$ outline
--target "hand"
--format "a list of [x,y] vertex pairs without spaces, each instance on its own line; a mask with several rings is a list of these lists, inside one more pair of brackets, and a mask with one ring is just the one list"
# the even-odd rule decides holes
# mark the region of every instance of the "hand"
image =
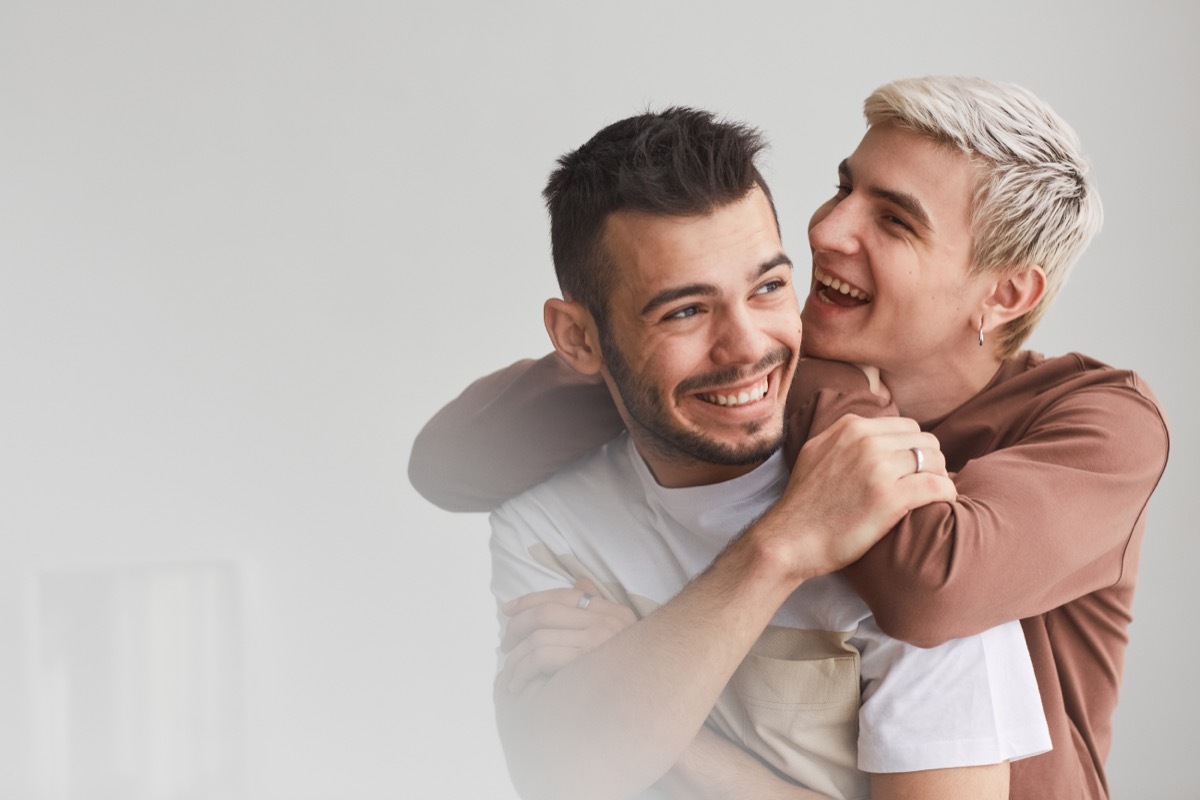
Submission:
[[855,364],[866,376],[871,393],[882,399],[885,402],[891,402],[891,397],[890,391],[882,381],[878,367],[865,364]]
[[[912,419],[893,417],[868,419],[848,414],[803,446],[783,497],[750,529],[763,547],[799,580],[834,571],[858,559],[910,510],[933,502],[954,500],[958,494],[946,474],[945,460],[936,437],[923,431]],[[922,471],[917,474],[914,447],[922,450]]]
[[[548,677],[587,652],[602,644],[638,620],[633,611],[622,605],[605,600],[597,586],[586,578],[578,581],[572,589],[558,589],[532,593],[511,601],[503,610],[509,617],[501,647],[508,655],[499,678],[499,686],[512,694],[518,694],[540,676]],[[577,604],[585,592],[593,597],[586,608],[580,609]]]

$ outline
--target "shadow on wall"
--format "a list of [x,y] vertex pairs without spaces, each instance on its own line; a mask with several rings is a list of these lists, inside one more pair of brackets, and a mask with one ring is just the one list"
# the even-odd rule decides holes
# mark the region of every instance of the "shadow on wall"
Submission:
[[164,798],[240,798],[244,766],[241,628],[238,576],[234,563],[206,561],[39,570],[27,585],[31,618],[27,627],[31,659],[31,775],[35,796],[65,800],[160,800]]

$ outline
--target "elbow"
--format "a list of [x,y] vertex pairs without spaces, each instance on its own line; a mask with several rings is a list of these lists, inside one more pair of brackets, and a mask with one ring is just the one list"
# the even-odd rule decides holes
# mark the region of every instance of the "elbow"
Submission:
[[428,426],[417,435],[411,450],[407,470],[408,482],[424,499],[444,510],[454,512],[489,512],[497,505],[480,496],[463,491],[459,487],[463,486],[467,467],[455,459],[453,450],[438,446],[436,433],[431,434]]
[[528,709],[524,715],[514,718],[501,713],[497,715],[499,733],[511,781],[522,800],[632,800],[669,770],[674,758],[640,758],[645,752],[624,748],[624,742],[601,736],[593,729],[581,730],[570,725],[563,726]]
[[[566,797],[575,800],[634,800],[640,791],[610,784],[602,775],[589,770],[586,765],[573,765],[561,761],[557,764],[550,764],[543,754],[528,753],[518,757],[505,749],[510,777],[519,797],[523,800],[561,800]],[[619,775],[620,770],[606,768],[607,775]]]
[[893,638],[920,648],[933,648],[978,631],[960,629],[955,623],[964,616],[963,604],[935,593],[920,599],[915,593],[907,599],[904,607],[890,607],[874,614],[876,623],[882,631]]

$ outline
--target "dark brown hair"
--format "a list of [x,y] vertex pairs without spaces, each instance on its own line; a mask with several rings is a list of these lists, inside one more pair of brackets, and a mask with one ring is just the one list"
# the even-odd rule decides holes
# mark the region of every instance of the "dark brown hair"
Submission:
[[560,157],[543,193],[550,216],[552,255],[558,281],[565,298],[583,303],[602,330],[606,323],[608,302],[616,272],[602,241],[608,216],[617,211],[633,211],[670,216],[702,215],[745,197],[756,185],[762,189],[770,202],[770,192],[754,161],[766,145],[761,133],[748,126],[718,119],[707,111],[675,106],[661,112],[640,114],[606,126],[581,147]]

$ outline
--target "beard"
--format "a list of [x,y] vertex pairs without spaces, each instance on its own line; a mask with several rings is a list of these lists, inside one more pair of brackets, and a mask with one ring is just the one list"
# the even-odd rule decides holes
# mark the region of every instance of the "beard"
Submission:
[[[726,466],[743,466],[761,463],[771,456],[782,444],[785,438],[786,419],[781,419],[778,431],[766,431],[771,421],[754,421],[743,424],[744,441],[737,443],[722,442],[697,431],[684,428],[669,416],[667,398],[647,377],[634,371],[606,330],[600,330],[601,349],[605,364],[630,420],[631,434],[635,428],[642,434],[638,439],[663,457],[676,462],[696,462]],[[731,367],[688,378],[675,387],[676,395],[737,382],[745,374],[758,374],[777,365],[790,362],[794,354],[789,348],[781,346],[767,354],[749,369]]]

